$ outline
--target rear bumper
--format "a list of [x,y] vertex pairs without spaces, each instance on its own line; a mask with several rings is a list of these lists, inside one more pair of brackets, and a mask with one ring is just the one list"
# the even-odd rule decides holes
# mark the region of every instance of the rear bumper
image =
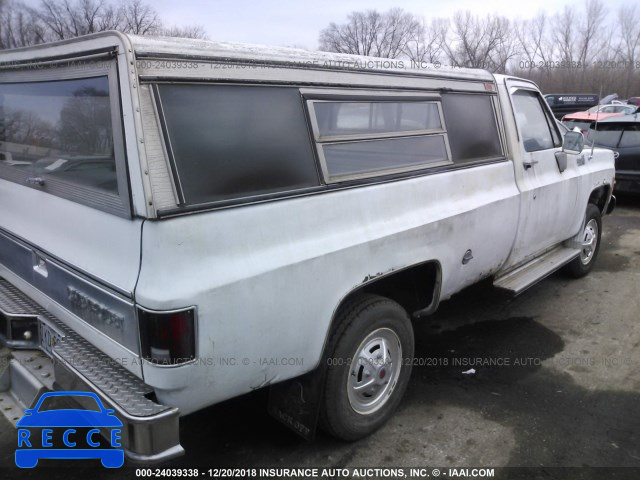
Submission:
[[[115,410],[115,415],[123,422],[122,445],[126,456],[133,461],[143,463],[155,463],[182,455],[184,451],[179,442],[179,412],[177,408],[162,405],[153,401],[153,390],[140,379],[78,335],[4,279],[0,277],[0,329],[0,344],[9,348],[8,357],[0,374],[0,407],[8,420],[14,424],[24,413],[24,409],[33,407],[42,393],[49,390],[88,391],[97,393],[105,406]],[[50,357],[40,348],[39,329],[32,328],[34,321],[41,322],[59,335]],[[22,321],[28,326],[23,329],[19,328]],[[16,339],[15,332],[20,332],[22,338]],[[29,329],[29,335],[24,335],[24,329]]]

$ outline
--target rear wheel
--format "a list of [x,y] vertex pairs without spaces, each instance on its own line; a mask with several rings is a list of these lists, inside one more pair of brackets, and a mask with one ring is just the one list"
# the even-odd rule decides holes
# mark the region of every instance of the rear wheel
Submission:
[[328,348],[327,373],[320,417],[321,425],[331,435],[347,440],[356,440],[373,432],[388,420],[399,405],[409,380],[414,349],[414,339],[411,323],[404,309],[395,302],[383,297],[367,294],[356,298],[342,308],[336,320],[336,326]]
[[601,213],[597,206],[589,204],[587,208],[583,229],[578,239],[581,248],[579,257],[577,257],[565,267],[565,272],[575,278],[580,278],[586,275],[590,272],[594,265],[599,252],[602,228]]

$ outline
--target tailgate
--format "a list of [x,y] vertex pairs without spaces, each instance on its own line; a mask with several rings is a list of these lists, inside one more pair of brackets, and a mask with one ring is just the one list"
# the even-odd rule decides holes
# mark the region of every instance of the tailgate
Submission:
[[[123,117],[115,49],[85,60],[65,63],[55,68],[0,70],[0,246],[0,275],[24,292],[89,341],[117,360],[135,357],[139,351],[138,334],[133,295],[140,265],[141,219],[133,217],[123,132]],[[140,365],[126,367],[140,375]]]

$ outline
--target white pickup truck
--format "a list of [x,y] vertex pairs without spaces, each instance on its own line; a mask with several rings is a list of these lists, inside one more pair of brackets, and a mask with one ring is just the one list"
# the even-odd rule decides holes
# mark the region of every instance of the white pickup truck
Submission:
[[400,61],[202,41],[146,38],[109,32],[51,44],[0,52],[0,154],[11,161],[0,161],[0,339],[10,358],[0,378],[0,409],[14,424],[42,393],[52,389],[93,391],[124,422],[123,443],[128,458],[143,462],[164,461],[183,452],[178,436],[179,417],[262,387],[271,387],[269,411],[305,437],[311,437],[317,424],[342,439],[357,439],[372,432],[394,413],[409,381],[414,349],[413,323],[433,313],[440,302],[481,279],[493,278],[496,286],[516,294],[562,267],[576,278],[590,272],[600,248],[601,216],[613,208],[614,161],[612,151],[583,149],[582,135],[570,131],[562,136],[543,97],[532,82],[479,70],[435,68],[414,70]]

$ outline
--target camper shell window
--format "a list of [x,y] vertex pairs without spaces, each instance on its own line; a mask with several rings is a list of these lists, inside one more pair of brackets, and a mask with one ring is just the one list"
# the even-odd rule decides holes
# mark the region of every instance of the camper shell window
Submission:
[[95,69],[89,64],[76,71],[60,67],[47,70],[0,72],[0,177],[12,181],[125,217],[130,216],[129,198],[123,140],[119,93],[115,61],[96,62]]

